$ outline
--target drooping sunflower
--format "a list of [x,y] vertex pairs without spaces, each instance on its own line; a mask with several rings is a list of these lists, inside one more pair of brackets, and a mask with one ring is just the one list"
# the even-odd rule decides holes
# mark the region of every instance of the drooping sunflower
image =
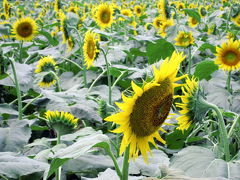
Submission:
[[189,32],[179,31],[179,32],[176,38],[175,39],[176,42],[175,45],[183,47],[188,47],[190,45],[194,44],[194,38],[191,31]]
[[112,6],[105,3],[101,3],[103,4],[98,5],[97,9],[95,11],[96,15],[95,16],[96,21],[98,25],[99,26],[103,29],[108,28],[106,27],[111,27],[111,26],[113,22],[113,8]]
[[[195,122],[199,122],[201,120],[202,116],[199,115],[204,114],[205,110],[204,107],[199,108],[200,103],[196,103],[198,100],[199,96],[200,96],[198,91],[199,91],[198,81],[193,77],[191,79],[188,77],[187,76],[186,83],[182,89],[183,95],[177,97],[181,98],[182,103],[176,103],[176,106],[182,109],[178,112],[182,115],[175,119],[178,121],[179,127],[176,128],[183,131],[189,128],[191,124]],[[198,113],[195,112],[199,111],[198,112]],[[200,111],[201,109],[201,113]]]
[[96,58],[99,52],[98,46],[98,42],[100,39],[99,35],[98,34],[93,32],[89,30],[90,31],[87,31],[85,35],[83,48],[84,54],[85,65],[87,65],[87,69],[89,69],[93,64],[93,62]]
[[80,8],[76,6],[71,6],[68,8],[68,12],[72,12],[73,13],[78,14],[78,12]]
[[[50,56],[45,56],[47,57],[43,57],[39,60],[35,70],[36,75],[37,74],[43,72],[49,72],[51,71],[56,72],[57,70],[57,64],[55,60]],[[53,74],[50,73],[46,74],[42,79],[40,83],[39,81],[39,86],[42,87],[50,87],[50,86],[55,84],[56,83],[56,79]]]
[[27,18],[22,18],[14,22],[12,29],[13,37],[20,41],[31,41],[36,35],[38,31],[38,28],[36,23],[35,20],[29,17],[25,17]]
[[198,27],[199,22],[197,21],[198,20],[192,17],[189,17],[188,22],[190,27],[195,28],[197,25]]
[[217,58],[215,60],[215,64],[219,65],[220,68],[227,71],[238,70],[240,67],[240,41],[231,39],[226,42],[222,43],[221,47],[216,47],[217,55],[216,53]]
[[239,28],[240,26],[240,12],[236,17],[232,18],[232,20]]
[[160,26],[159,34],[164,38],[165,36],[166,38],[167,32],[166,31],[168,27],[175,25],[174,24],[174,23],[173,19],[167,19],[167,20],[163,22]]
[[133,96],[127,98],[123,93],[122,95],[123,103],[115,103],[121,110],[121,111],[106,118],[105,120],[116,123],[116,124],[121,125],[116,129],[112,131],[115,133],[123,133],[123,136],[120,148],[120,155],[124,152],[127,147],[130,146],[130,153],[129,157],[136,159],[140,151],[146,163],[148,160],[147,152],[151,152],[149,142],[153,144],[156,148],[157,147],[154,141],[154,137],[165,145],[165,142],[159,134],[159,130],[166,132],[162,127],[163,124],[168,124],[164,122],[168,117],[174,96],[174,88],[178,86],[175,82],[185,77],[186,76],[176,77],[180,64],[184,59],[183,55],[178,53],[174,52],[171,58],[165,59],[161,66],[158,70],[154,65],[154,79],[150,82],[146,83],[141,87],[137,86],[132,80],[132,88],[134,92]]
[[61,135],[67,134],[73,132],[76,127],[77,127],[79,119],[74,117],[71,113],[62,111],[61,112],[57,111],[52,111],[48,110],[45,114],[45,117],[48,121],[51,127],[53,127],[53,129]]
[[143,13],[143,7],[139,5],[135,5],[137,6],[134,6],[134,10],[135,16],[136,14],[139,18]]

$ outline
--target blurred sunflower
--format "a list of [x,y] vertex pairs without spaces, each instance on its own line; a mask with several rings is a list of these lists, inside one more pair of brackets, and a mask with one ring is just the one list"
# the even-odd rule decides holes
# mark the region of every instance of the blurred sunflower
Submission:
[[9,0],[3,0],[3,5],[4,13],[6,20],[8,20],[10,16],[10,11],[11,7],[8,1]]
[[61,43],[65,44],[67,41],[69,37],[69,34],[67,30],[67,22],[66,24],[67,20],[66,16],[63,11],[60,11],[59,13],[60,21],[60,25],[61,23],[60,29],[62,32],[62,36],[63,42]]
[[59,0],[55,0],[54,3],[54,8],[55,12],[59,12],[59,11],[61,8],[61,1]]
[[159,16],[155,18],[154,18],[153,22],[153,26],[157,29],[161,29],[160,28],[164,21],[165,23],[165,20],[160,16]]
[[89,31],[87,31],[85,35],[83,48],[84,54],[85,65],[87,65],[87,69],[89,69],[93,64],[93,62],[96,58],[99,52],[98,46],[98,42],[100,39],[99,35],[93,32],[92,33],[89,29]]
[[204,6],[201,5],[199,8],[199,13],[202,18],[203,18],[207,15],[207,11]]
[[54,130],[61,135],[67,134],[73,132],[76,128],[78,124],[79,119],[74,117],[71,113],[67,112],[60,111],[62,112],[57,111],[53,111],[47,110],[49,111],[45,112],[45,117],[48,121],[51,127],[53,127]]
[[207,33],[208,35],[215,34],[216,29],[216,25],[214,24],[210,24],[212,25],[209,25]]
[[165,121],[169,114],[174,96],[174,88],[181,85],[174,83],[177,81],[185,77],[186,76],[176,77],[180,64],[184,59],[183,55],[178,53],[174,52],[171,57],[164,60],[159,70],[154,65],[154,77],[153,81],[146,83],[141,87],[138,86],[132,81],[131,85],[134,92],[133,96],[127,98],[123,93],[122,95],[123,103],[115,103],[121,110],[121,112],[114,114],[110,116],[105,119],[107,121],[113,122],[120,125],[117,129],[113,130],[114,133],[123,133],[123,136],[120,148],[120,155],[124,152],[127,147],[130,146],[130,153],[129,157],[136,159],[140,151],[146,163],[148,159],[147,153],[151,151],[149,144],[149,142],[153,144],[157,149],[154,139],[155,138],[159,141],[165,144],[165,142],[161,137],[158,131],[166,132],[162,127],[163,124],[168,124]]
[[175,45],[183,47],[188,47],[190,45],[194,44],[194,39],[191,31],[189,32],[179,31],[179,32],[176,38],[175,39],[176,42]]
[[96,21],[99,26],[103,29],[104,29],[111,26],[113,22],[113,8],[112,6],[105,3],[103,5],[103,3],[99,5],[98,6],[95,12],[96,14]]
[[80,8],[76,6],[71,6],[68,8],[68,12],[72,12],[73,13],[78,14],[78,12]]
[[[54,59],[50,56],[45,56],[47,57],[43,57],[39,60],[35,70],[36,75],[37,74],[43,72],[49,72],[51,71],[56,72],[57,68],[57,64]],[[53,74],[49,73],[50,74],[46,74],[41,81],[40,83],[39,81],[39,86],[42,87],[50,87],[50,86],[55,84],[56,82],[56,80]]]
[[70,36],[67,41],[67,48],[68,46],[67,52],[73,51],[72,50],[74,46],[74,41],[72,37]]
[[167,19],[167,20],[163,22],[160,26],[160,27],[159,33],[163,38],[166,37],[167,33],[166,32],[167,28],[174,25],[174,23],[173,19]]
[[232,18],[232,20],[239,28],[240,26],[240,12],[236,17]]
[[177,4],[177,8],[181,13],[184,8],[185,10],[185,4],[182,2],[178,2]]
[[195,28],[197,25],[198,27],[199,22],[197,21],[198,20],[192,17],[189,17],[188,22],[190,27]]
[[146,23],[144,26],[146,30],[150,30],[153,25],[152,23]]
[[122,9],[121,12],[121,14],[128,17],[132,17],[133,15],[131,10],[129,9]]
[[217,55],[216,53],[217,58],[215,60],[215,64],[219,65],[220,68],[227,71],[238,70],[240,67],[240,41],[231,39],[226,42],[222,43],[221,47],[216,47]]
[[12,29],[13,37],[20,41],[30,41],[34,38],[38,31],[37,25],[34,19],[28,17],[26,18],[22,18],[14,22]]
[[139,5],[135,5],[137,6],[134,6],[134,10],[135,16],[136,14],[139,18],[143,13],[143,7]]
[[165,19],[169,19],[171,17],[170,10],[168,6],[168,1],[166,0],[159,0],[158,5],[158,9],[161,16]]
[[[178,112],[182,115],[175,119],[178,121],[179,126],[180,127],[176,128],[183,131],[189,128],[192,123],[197,122],[201,120],[197,114],[195,113],[200,110],[200,109],[195,106],[197,105],[196,101],[198,97],[198,90],[199,92],[198,82],[193,76],[191,79],[188,77],[187,76],[186,83],[182,89],[183,95],[181,96],[177,96],[181,98],[182,103],[176,103],[176,106],[182,109]],[[200,108],[203,110],[205,109]],[[199,112],[197,113],[198,114],[199,114]]]

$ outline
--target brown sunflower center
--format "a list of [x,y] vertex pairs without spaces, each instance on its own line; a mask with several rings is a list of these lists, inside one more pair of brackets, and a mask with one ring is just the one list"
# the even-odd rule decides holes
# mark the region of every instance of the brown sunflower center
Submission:
[[141,14],[141,8],[137,8],[136,12],[138,13],[136,14]]
[[92,59],[94,58],[95,49],[95,45],[93,40],[89,40],[88,44],[87,45],[87,53],[89,58]]
[[139,137],[144,137],[150,135],[158,130],[159,128],[163,123],[167,117],[169,113],[170,109],[172,105],[173,97],[172,91],[172,86],[170,81],[168,78],[166,79],[160,83],[162,85],[153,87],[147,91],[142,94],[142,96],[137,99],[133,108],[133,110],[130,116],[130,125],[132,129],[133,132]]
[[33,29],[32,25],[28,22],[24,22],[20,24],[19,25],[17,28],[17,32],[19,36],[24,37],[28,37],[32,35],[33,33]]
[[198,21],[194,18],[192,18],[192,24],[194,25],[198,23]]
[[100,17],[102,22],[107,24],[108,22],[109,24],[110,18],[110,11],[108,10],[104,10],[101,14],[101,16]]
[[225,64],[232,65],[236,65],[240,60],[240,59],[237,54],[233,51],[230,51],[226,52],[224,56],[224,60],[223,60]]

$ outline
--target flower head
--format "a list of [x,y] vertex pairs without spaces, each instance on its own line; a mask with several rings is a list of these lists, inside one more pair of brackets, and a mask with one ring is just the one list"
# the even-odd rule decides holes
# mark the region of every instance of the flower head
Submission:
[[190,45],[194,44],[194,38],[193,38],[191,30],[190,32],[179,31],[179,32],[176,38],[175,39],[176,42],[175,45],[184,47],[188,47]]
[[113,8],[112,6],[105,3],[99,5],[98,6],[95,11],[96,15],[95,13],[95,18],[98,25],[103,29],[104,29],[111,26],[113,22]]

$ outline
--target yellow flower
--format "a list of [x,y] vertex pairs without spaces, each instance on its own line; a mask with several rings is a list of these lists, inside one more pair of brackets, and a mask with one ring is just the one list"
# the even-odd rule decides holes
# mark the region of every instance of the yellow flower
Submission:
[[169,19],[165,21],[161,24],[159,33],[163,38],[166,37],[167,33],[166,32],[167,28],[174,25],[174,23],[173,19]]
[[[57,64],[54,59],[50,56],[45,56],[47,57],[43,57],[39,60],[35,70],[36,75],[37,74],[43,72],[49,72],[51,71],[56,72],[57,68]],[[42,87],[50,87],[50,86],[55,84],[56,82],[56,80],[53,74],[49,73],[50,74],[46,74],[43,78],[41,82],[39,82],[39,86]]]
[[164,20],[161,16],[157,16],[159,17],[154,18],[153,22],[153,26],[157,29],[161,29],[160,28],[163,23],[164,21],[165,23],[165,18]]
[[232,18],[232,20],[239,28],[240,26],[240,12],[236,17]]
[[10,16],[10,9],[11,7],[8,1],[9,0],[3,0],[3,7],[6,20],[8,20]]
[[121,14],[128,17],[132,17],[133,15],[131,10],[129,9],[122,9],[121,12]]
[[72,50],[74,46],[74,42],[72,37],[69,37],[67,41],[67,45],[68,47],[67,52],[73,51]]
[[98,46],[98,42],[100,39],[99,35],[93,32],[89,31],[87,31],[85,35],[83,48],[84,54],[85,65],[87,65],[87,69],[89,69],[92,65],[93,67],[93,62],[96,58],[99,52]]
[[47,110],[49,111],[45,112],[45,117],[48,121],[50,125],[51,126],[52,126],[55,131],[61,135],[70,133],[77,127],[79,119],[74,117],[71,113],[62,111],[61,112],[57,111],[53,111]]
[[54,4],[54,8],[55,12],[58,12],[61,8],[61,1],[59,0],[55,0]]
[[38,31],[37,25],[34,19],[28,17],[26,18],[22,18],[14,22],[12,30],[13,36],[14,37],[18,40],[21,41],[30,41],[34,38]]
[[193,17],[189,17],[188,22],[190,27],[194,28],[194,27],[198,26],[199,22],[194,18]]
[[208,26],[208,29],[207,34],[209,35],[213,34],[216,30],[216,25],[215,24],[211,24],[209,28]]
[[114,133],[123,133],[123,136],[120,148],[120,155],[124,152],[126,148],[130,145],[130,158],[137,158],[140,151],[146,163],[148,160],[147,152],[151,152],[149,142],[153,144],[156,148],[157,147],[154,141],[154,137],[165,145],[165,141],[161,137],[158,131],[160,130],[166,132],[162,127],[163,124],[168,124],[164,122],[168,117],[174,96],[174,88],[181,85],[174,83],[177,81],[185,77],[186,76],[176,77],[180,64],[185,58],[180,54],[174,52],[171,58],[166,58],[158,70],[154,65],[154,79],[150,82],[147,83],[142,87],[137,86],[132,80],[132,88],[134,92],[133,96],[127,98],[123,93],[122,95],[123,103],[115,103],[122,111],[110,116],[105,119],[107,121],[113,122],[120,125],[117,129],[113,130]]
[[143,13],[143,7],[139,5],[135,5],[137,6],[134,6],[134,12],[139,18]]
[[73,13],[78,14],[78,12],[80,8],[76,6],[71,6],[68,8],[68,12],[72,12]]
[[198,82],[193,76],[190,80],[187,76],[186,83],[182,89],[183,95],[178,97],[182,98],[181,99],[182,103],[176,103],[176,106],[182,109],[178,112],[182,115],[179,117],[175,119],[178,121],[179,127],[176,129],[183,130],[181,131],[188,129],[191,124],[196,121],[198,121],[198,117],[195,112],[195,95],[197,94],[198,88]]
[[151,24],[153,23],[146,23],[144,27],[145,27],[146,30],[150,30],[153,25]]
[[158,5],[158,9],[161,17],[162,16],[165,20],[170,18],[171,16],[171,15],[168,9],[168,1],[166,0],[159,0]]
[[194,38],[193,38],[191,30],[190,32],[179,31],[179,32],[176,38],[175,39],[176,42],[175,45],[184,47],[188,47],[190,45],[194,44]]
[[222,43],[222,46],[216,48],[217,54],[216,53],[217,58],[215,60],[215,64],[219,65],[220,68],[227,71],[238,70],[240,67],[240,42],[236,40],[237,41],[233,41],[233,39],[231,39],[226,42]]
[[199,8],[199,13],[202,18],[206,16],[207,12],[204,6],[201,5]]
[[178,2],[177,5],[177,9],[181,12],[184,8],[185,10],[185,4],[182,2]]
[[63,42],[62,42],[64,45],[67,41],[69,37],[69,34],[67,30],[67,28],[66,19],[67,21],[66,16],[61,10],[59,13],[60,21],[60,25],[61,23],[60,29],[62,32],[62,36]]
[[105,3],[104,4],[100,4],[95,11],[96,14],[95,17],[97,24],[103,29],[108,28],[106,27],[111,27],[111,26],[113,22],[113,7]]

